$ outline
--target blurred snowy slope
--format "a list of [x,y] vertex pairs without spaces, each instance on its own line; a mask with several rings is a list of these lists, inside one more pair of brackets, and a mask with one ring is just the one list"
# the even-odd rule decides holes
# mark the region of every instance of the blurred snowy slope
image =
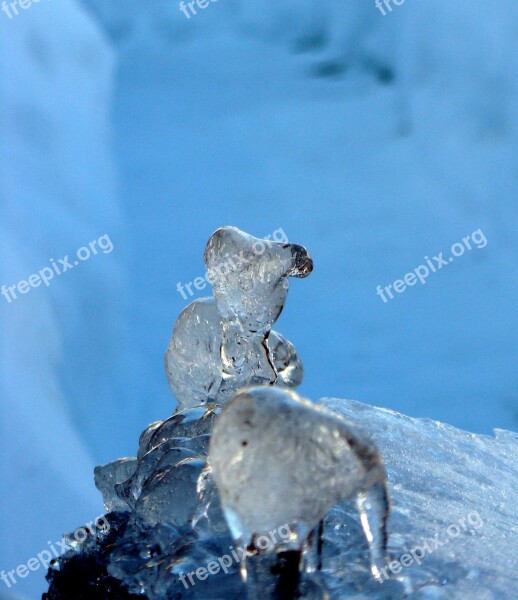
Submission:
[[[117,426],[116,417],[123,409],[129,420],[134,413],[129,394],[124,397],[117,388],[128,353],[122,329],[124,282],[115,250],[123,241],[110,148],[109,114],[113,53],[86,11],[74,1],[66,1],[36,4],[9,20],[4,12],[0,17],[1,129],[1,247],[0,284],[12,286],[50,265],[49,260],[73,255],[81,247],[107,233],[115,245],[114,253],[92,257],[74,270],[55,277],[48,288],[43,284],[9,303],[5,296],[0,297],[1,364],[0,380],[1,432],[1,531],[0,568],[10,570],[29,560],[66,532],[97,516],[103,509],[93,487],[93,467],[98,460],[123,450],[119,428],[127,429],[129,421]],[[43,568],[18,582],[11,593],[33,598],[45,588]],[[100,435],[106,454],[96,454],[91,439]]]

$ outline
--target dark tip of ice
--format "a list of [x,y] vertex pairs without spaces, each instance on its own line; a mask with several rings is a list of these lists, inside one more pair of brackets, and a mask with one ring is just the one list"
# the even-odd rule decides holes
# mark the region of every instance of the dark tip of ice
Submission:
[[313,270],[313,261],[304,247],[296,244],[291,244],[291,248],[293,257],[293,266],[287,275],[299,278],[306,278]]

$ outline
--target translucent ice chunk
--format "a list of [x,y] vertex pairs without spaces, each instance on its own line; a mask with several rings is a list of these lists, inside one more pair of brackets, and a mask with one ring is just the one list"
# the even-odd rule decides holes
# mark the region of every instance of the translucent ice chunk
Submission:
[[302,383],[304,371],[303,370],[303,365],[297,354],[294,346],[278,332],[272,330],[266,341],[271,359],[275,368],[277,378],[275,384],[291,388],[296,388]]
[[302,365],[292,344],[271,329],[283,308],[288,292],[288,277],[306,277],[312,271],[313,263],[306,250],[298,245],[257,239],[233,227],[225,227],[216,231],[208,242],[204,257],[207,268],[207,278],[211,281],[214,291],[214,298],[205,298],[194,301],[178,317],[165,359],[168,380],[181,409],[208,403],[224,404],[238,389],[248,385],[277,384],[288,387],[296,387],[302,380],[303,372]]
[[133,457],[129,458],[123,458],[112,462],[106,465],[96,467],[94,471],[95,480],[95,484],[98,490],[102,493],[105,509],[110,512],[123,511],[127,511],[129,507],[126,502],[117,495],[116,490],[116,485],[120,484],[129,479],[135,472],[137,468],[137,459]]
[[213,298],[204,298],[195,301],[185,308],[176,321],[172,337],[165,356],[166,372],[169,383],[181,408],[193,407],[204,404],[217,402],[221,382],[221,361],[220,357],[222,320],[218,312]]
[[140,460],[142,457],[149,449],[148,445],[152,436],[157,429],[163,424],[163,421],[158,421],[151,424],[144,430],[140,436],[139,441],[139,450],[136,457]]
[[210,467],[206,464],[197,481],[198,504],[196,512],[192,522],[193,529],[202,537],[209,537],[214,535],[223,533],[228,535],[228,527],[222,510],[219,496],[211,471]]
[[198,457],[189,457],[177,463],[160,468],[146,481],[135,507],[135,512],[147,522],[154,525],[160,523],[171,524],[176,527],[180,527],[190,523],[194,516],[198,504],[197,495],[197,481],[205,465],[205,461]]
[[219,413],[220,409],[213,405],[191,408],[179,411],[153,429],[151,435],[145,435],[141,436],[139,455],[143,455],[164,442],[170,441],[175,438],[187,438],[192,439],[198,436],[210,434],[216,417]]
[[378,481],[371,487],[360,492],[356,498],[356,502],[360,516],[361,524],[369,547],[371,562],[371,569],[372,573],[377,579],[381,579],[382,570],[386,562],[386,554],[388,538],[387,533],[387,525],[389,501],[385,481]]
[[[226,405],[215,424],[209,451],[209,461],[229,526],[235,540],[245,547],[254,548],[260,553],[265,550],[265,540],[271,539],[272,532],[286,532],[288,526],[290,535],[278,535],[274,547],[277,552],[301,551],[310,533],[340,499],[353,499],[358,502],[363,529],[371,550],[372,572],[377,578],[384,563],[386,544],[386,522],[389,508],[385,485],[385,470],[375,446],[354,427],[345,420],[296,396],[294,392],[270,387],[255,387],[241,392]],[[265,551],[271,551],[271,544]]]
[[165,470],[176,465],[189,458],[197,456],[197,453],[187,448],[181,447],[174,447],[174,444],[165,443],[147,453],[139,463],[137,470],[130,480],[117,488],[118,491],[124,489],[124,495],[131,507],[135,507],[136,502],[142,493],[145,485],[159,473],[162,477]]
[[[155,476],[157,472],[162,472],[167,468],[175,466],[186,459],[200,456],[205,457],[208,449],[209,435],[212,429],[212,425],[220,409],[213,405],[208,405],[184,410],[176,413],[165,421],[154,423],[144,430],[140,438],[140,445],[137,457],[138,461],[130,475],[121,481],[121,476],[113,487],[117,495],[126,506],[126,510],[129,508],[134,509],[146,483]],[[171,479],[167,478],[167,482],[171,483]]]
[[235,326],[245,335],[261,332],[265,334],[269,331],[279,316],[285,303],[288,291],[288,276],[305,277],[313,270],[313,263],[306,250],[302,246],[286,243],[261,240],[243,232],[234,227],[223,227],[215,232],[210,238],[205,251],[204,259],[210,275],[218,310],[225,322]]

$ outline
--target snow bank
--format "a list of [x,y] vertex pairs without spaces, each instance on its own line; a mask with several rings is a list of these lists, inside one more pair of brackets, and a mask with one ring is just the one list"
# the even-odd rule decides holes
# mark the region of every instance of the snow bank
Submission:
[[[74,255],[77,249],[107,233],[116,247],[112,255],[100,253],[52,281],[49,287],[42,285],[13,301],[0,296],[1,485],[2,489],[0,569],[12,570],[55,542],[61,533],[95,517],[103,510],[92,487],[94,465],[98,458],[87,440],[94,430],[103,437],[106,448],[120,446],[113,417],[117,404],[106,364],[113,365],[114,373],[120,363],[109,354],[120,339],[123,282],[116,256],[117,245],[122,243],[119,212],[115,198],[115,184],[110,155],[109,113],[113,60],[111,51],[86,12],[74,0],[34,4],[10,20],[3,11],[0,16],[0,59],[2,110],[1,239],[0,284],[13,285],[50,264],[48,259]],[[2,592],[34,598],[45,587],[43,568],[13,585],[12,590],[0,581]],[[121,343],[121,361],[126,350]]]

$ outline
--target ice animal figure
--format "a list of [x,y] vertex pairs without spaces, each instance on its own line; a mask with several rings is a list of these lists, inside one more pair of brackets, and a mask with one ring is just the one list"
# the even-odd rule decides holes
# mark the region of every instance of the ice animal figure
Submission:
[[222,404],[241,388],[247,385],[280,385],[292,388],[301,384],[304,369],[292,344],[271,328],[281,313],[287,297],[289,276],[303,278],[310,274],[313,268],[313,263],[305,248],[295,244],[259,239],[245,233],[234,227],[224,227],[217,230],[208,241],[204,257],[208,271],[206,277],[213,287],[214,297],[198,299],[185,308],[176,321],[165,359],[168,380],[181,409],[207,404]]
[[[250,558],[245,566],[247,584],[251,587],[249,598],[264,596],[265,588],[279,586],[281,578],[271,576],[271,564],[277,562],[277,576],[279,571],[279,554],[285,554],[284,562],[291,565],[292,581],[296,582],[301,552],[306,551],[311,562],[315,553],[309,542],[319,523],[339,500],[355,500],[359,512],[361,524],[369,546],[372,576],[380,578],[385,562],[389,506],[384,465],[374,444],[348,421],[299,397],[292,391],[262,386],[241,391],[223,409],[214,426],[209,448],[209,462],[229,527],[236,543],[250,550]],[[291,535],[281,535],[286,529]],[[254,585],[261,589],[254,593]]]

